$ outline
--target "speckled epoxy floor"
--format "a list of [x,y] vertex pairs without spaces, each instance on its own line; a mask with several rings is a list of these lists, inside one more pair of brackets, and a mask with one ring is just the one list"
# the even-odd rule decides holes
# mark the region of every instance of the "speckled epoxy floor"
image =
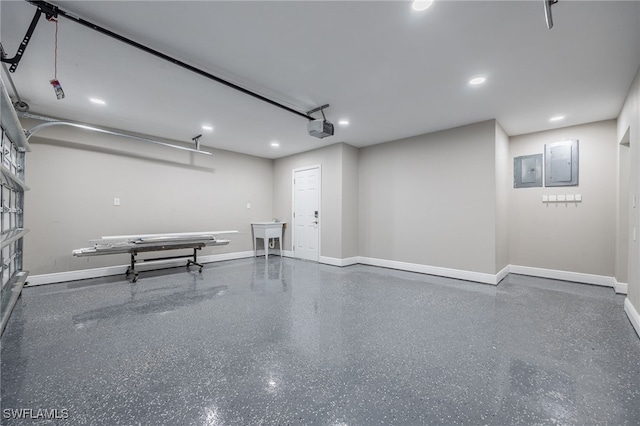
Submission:
[[2,424],[26,424],[4,418],[7,409],[66,409],[69,417],[58,424],[127,425],[243,425],[510,424],[640,424],[640,341],[623,312],[623,298],[607,288],[510,275],[498,287],[366,266],[334,267],[272,256],[266,268],[264,257],[209,264],[201,275],[179,269],[142,273],[136,285],[118,277],[25,289],[2,339]]

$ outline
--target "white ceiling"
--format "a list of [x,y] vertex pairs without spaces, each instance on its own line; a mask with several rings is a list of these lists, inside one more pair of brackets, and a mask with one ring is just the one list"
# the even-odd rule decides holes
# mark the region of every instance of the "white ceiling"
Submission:
[[[270,158],[276,158],[340,142],[360,147],[495,118],[510,136],[617,117],[640,62],[640,1],[561,1],[553,6],[554,29],[546,29],[542,1],[437,1],[424,13],[413,12],[410,1],[231,1],[67,1],[53,2],[63,9],[169,55],[258,92],[302,112],[329,102],[327,118],[337,126],[335,136],[320,140],[307,135],[305,119],[194,74],[60,17],[58,43],[58,76],[67,98],[57,101],[49,81],[54,75],[54,24],[42,19],[16,72],[12,76],[20,95],[33,112],[186,142],[202,131],[203,122],[216,126],[214,132],[203,134],[203,145]],[[29,2],[1,1],[1,42],[10,57],[14,54],[36,9]],[[488,77],[485,85],[471,88],[467,80],[479,74]],[[88,97],[104,98],[106,106],[90,104]],[[550,123],[549,117],[559,114],[567,116],[562,122]],[[344,117],[352,123],[346,128],[336,125]],[[282,144],[277,150],[270,147],[272,140]]]

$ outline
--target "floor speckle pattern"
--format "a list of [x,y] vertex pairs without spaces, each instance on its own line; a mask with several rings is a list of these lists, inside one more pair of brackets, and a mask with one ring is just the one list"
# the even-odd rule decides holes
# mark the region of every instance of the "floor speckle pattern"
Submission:
[[[541,425],[640,424],[640,340],[623,312],[624,297],[607,288],[513,275],[494,286],[359,265],[341,268],[273,256],[208,264],[202,274],[176,269],[141,273],[139,281],[132,285],[121,276],[25,289],[2,338],[1,367],[2,424],[139,425],[481,425],[536,424]],[[11,409],[47,410],[66,410],[67,420],[18,420],[5,418]]]

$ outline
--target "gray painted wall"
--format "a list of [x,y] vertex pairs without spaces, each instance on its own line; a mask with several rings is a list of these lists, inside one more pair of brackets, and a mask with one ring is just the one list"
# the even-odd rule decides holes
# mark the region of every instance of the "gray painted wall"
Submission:
[[618,145],[618,169],[617,206],[616,241],[616,253],[615,278],[620,283],[627,283],[628,277],[629,238],[631,233],[629,226],[630,201],[629,199],[631,178],[630,176],[631,170],[630,157],[629,132],[627,132],[623,139]]
[[[511,264],[611,276],[616,274],[616,205],[618,143],[615,120],[508,138],[495,120],[359,149],[342,143],[273,161],[219,150],[210,158],[141,143],[64,128],[47,130],[47,138],[32,138],[33,151],[28,156],[27,184],[33,189],[26,196],[26,226],[32,230],[25,240],[25,268],[36,274],[127,264],[127,256],[72,258],[71,250],[89,245],[88,240],[104,235],[226,229],[240,230],[228,247],[207,248],[205,254],[247,251],[252,249],[250,222],[269,220],[275,216],[291,225],[292,170],[316,164],[322,166],[321,256],[340,259],[361,256],[494,274]],[[580,187],[513,189],[513,156],[543,152],[544,143],[575,137],[580,140]],[[631,127],[630,191],[638,193],[638,109],[640,86],[637,77],[618,124],[618,136]],[[629,240],[629,299],[637,306],[640,292],[637,278],[638,246]],[[580,192],[585,200],[579,205],[542,204],[541,195]],[[291,228],[285,231],[284,248],[291,251]],[[629,207],[630,222],[638,224],[638,212]],[[116,196],[121,198],[121,207],[112,206]]]
[[496,274],[496,220],[495,119],[457,128],[368,147],[360,148],[359,163],[359,251],[361,256],[492,274]]
[[509,241],[509,188],[512,183],[512,175],[510,175],[509,142],[509,138],[506,133],[496,121],[495,144],[495,164],[496,198],[496,271],[497,273],[509,265],[510,250]]
[[[73,249],[90,246],[89,240],[108,235],[223,230],[236,229],[241,234],[232,236],[230,246],[204,248],[202,254],[208,254],[247,251],[252,249],[250,222],[271,219],[273,207],[273,166],[270,160],[218,150],[211,157],[174,150],[145,143],[66,128],[47,129],[47,139],[35,137],[31,138],[32,150],[28,155],[26,183],[32,188],[25,196],[25,226],[31,230],[25,239],[25,267],[32,275],[128,264],[128,255],[77,258],[71,255]],[[114,196],[121,199],[121,206],[113,206]],[[246,202],[251,202],[251,209],[246,208]]]
[[342,258],[348,258],[358,256],[358,227],[359,213],[358,198],[359,184],[358,177],[359,173],[358,154],[358,149],[349,145],[341,144],[342,148],[342,207]]
[[284,237],[284,249],[292,250],[291,230],[293,221],[292,214],[292,182],[293,170],[308,166],[321,165],[321,171],[320,255],[335,258],[342,258],[342,156],[343,148],[342,143],[274,160],[274,189],[273,196],[274,216],[288,224]]
[[[629,132],[630,152],[629,150],[630,178],[628,200],[635,196],[640,203],[640,69],[635,78],[624,105],[618,119],[617,132],[617,142],[621,141],[628,130]],[[627,278],[628,288],[628,298],[636,310],[640,313],[640,204],[634,208],[630,202],[628,206],[629,236],[635,227],[638,233],[638,240],[628,239],[628,274]]]
[[[614,276],[615,256],[616,203],[615,190],[617,179],[616,173],[617,151],[615,120],[594,123],[512,137],[510,146],[511,158],[523,155],[543,153],[545,144],[569,139],[579,139],[579,187],[550,187],[510,189],[510,264],[608,276]],[[584,200],[580,203],[542,203],[542,194],[582,194]],[[513,164],[511,159],[511,176],[513,176]]]

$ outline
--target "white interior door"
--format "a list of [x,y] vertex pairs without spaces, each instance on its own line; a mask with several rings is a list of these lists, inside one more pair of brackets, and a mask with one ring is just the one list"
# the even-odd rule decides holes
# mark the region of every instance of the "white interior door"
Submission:
[[294,226],[294,257],[308,260],[319,261],[319,233],[320,213],[319,209],[320,201],[320,167],[315,167],[307,169],[294,171],[294,198],[293,202],[294,208],[293,214]]

